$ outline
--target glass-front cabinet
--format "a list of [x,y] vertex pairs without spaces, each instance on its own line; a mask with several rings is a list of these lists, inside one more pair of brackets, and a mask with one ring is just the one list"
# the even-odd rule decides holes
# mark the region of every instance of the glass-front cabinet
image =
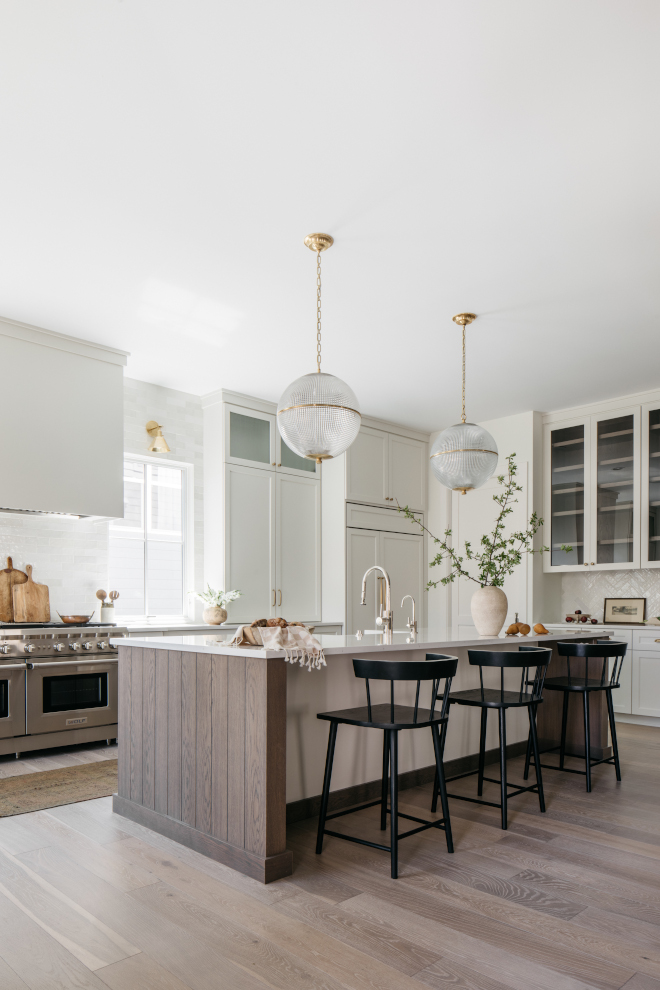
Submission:
[[[641,477],[640,407],[631,407],[578,419],[545,424],[545,462],[544,541],[550,548],[550,553],[544,555],[545,572],[569,571],[585,567],[597,569],[627,569],[640,567]],[[657,502],[660,510],[660,457],[657,470]],[[660,452],[660,434],[656,447]],[[657,560],[660,566],[660,546]]]
[[642,488],[641,567],[660,567],[660,403],[642,405]]
[[282,438],[277,427],[276,416],[270,413],[227,404],[225,411],[225,460],[230,463],[248,467],[273,468],[283,472],[310,477],[317,475],[317,466],[314,461],[300,456],[290,449]]

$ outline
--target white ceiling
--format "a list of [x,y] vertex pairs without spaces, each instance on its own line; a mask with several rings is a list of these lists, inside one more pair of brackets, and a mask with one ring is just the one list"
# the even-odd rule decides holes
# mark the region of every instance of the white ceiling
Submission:
[[468,334],[468,418],[484,420],[532,408],[550,410],[660,385],[659,156],[660,6],[656,0],[279,0],[2,0],[0,7],[0,176],[4,195],[0,215],[0,314],[128,350],[130,376],[199,394],[225,387],[275,400],[292,379],[315,368],[315,258],[301,243],[310,230],[330,231],[337,243],[324,258],[324,369],[345,379],[356,391],[364,412],[430,431],[457,420],[460,407],[460,333],[449,318],[465,308],[480,315]]

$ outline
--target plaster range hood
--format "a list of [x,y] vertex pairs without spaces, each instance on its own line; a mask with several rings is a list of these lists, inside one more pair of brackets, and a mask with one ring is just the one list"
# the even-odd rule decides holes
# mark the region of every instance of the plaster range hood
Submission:
[[3,427],[0,437],[0,512],[40,515],[123,517],[123,370],[127,356],[125,352],[0,317],[0,362],[3,372],[0,405]]

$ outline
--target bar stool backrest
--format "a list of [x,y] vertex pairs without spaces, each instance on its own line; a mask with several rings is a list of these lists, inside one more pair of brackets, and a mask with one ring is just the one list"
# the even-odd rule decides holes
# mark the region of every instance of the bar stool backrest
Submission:
[[[521,677],[518,700],[522,702],[528,686],[532,688],[530,702],[537,702],[541,700],[548,665],[552,656],[552,650],[547,648],[528,646],[523,646],[516,652],[503,651],[467,650],[470,664],[479,666],[481,694],[482,702],[484,698],[483,667],[495,667],[500,669],[500,690],[502,701],[504,700],[504,670],[508,668],[521,668]],[[536,670],[531,680],[531,669]],[[533,660],[530,654],[534,655]]]
[[354,672],[356,677],[365,679],[368,713],[368,719],[372,721],[372,707],[369,680],[390,680],[390,697],[391,721],[394,722],[394,681],[417,681],[415,704],[413,721],[417,722],[421,681],[432,681],[431,719],[433,718],[437,701],[440,694],[440,681],[444,679],[445,683],[442,693],[441,716],[445,717],[447,712],[450,687],[457,668],[458,658],[440,654],[426,654],[426,661],[393,661],[366,659],[353,659]]
[[[557,642],[557,649],[560,656],[565,656],[567,660],[567,676],[569,683],[579,684],[584,680],[585,686],[589,679],[589,659],[601,660],[600,670],[598,664],[592,665],[596,678],[600,680],[601,687],[618,687],[623,660],[627,650],[627,644],[623,642],[617,642],[609,640],[598,640],[596,644],[569,642]],[[575,671],[571,672],[571,657],[585,659],[584,678],[575,677]],[[610,658],[615,658],[608,680],[607,675],[608,662]]]

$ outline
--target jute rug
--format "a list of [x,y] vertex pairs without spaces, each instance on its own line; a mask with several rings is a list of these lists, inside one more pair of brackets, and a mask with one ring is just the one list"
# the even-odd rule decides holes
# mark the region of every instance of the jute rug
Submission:
[[117,789],[117,759],[102,761],[47,771],[24,774],[0,779],[0,817],[7,817],[112,795]]

